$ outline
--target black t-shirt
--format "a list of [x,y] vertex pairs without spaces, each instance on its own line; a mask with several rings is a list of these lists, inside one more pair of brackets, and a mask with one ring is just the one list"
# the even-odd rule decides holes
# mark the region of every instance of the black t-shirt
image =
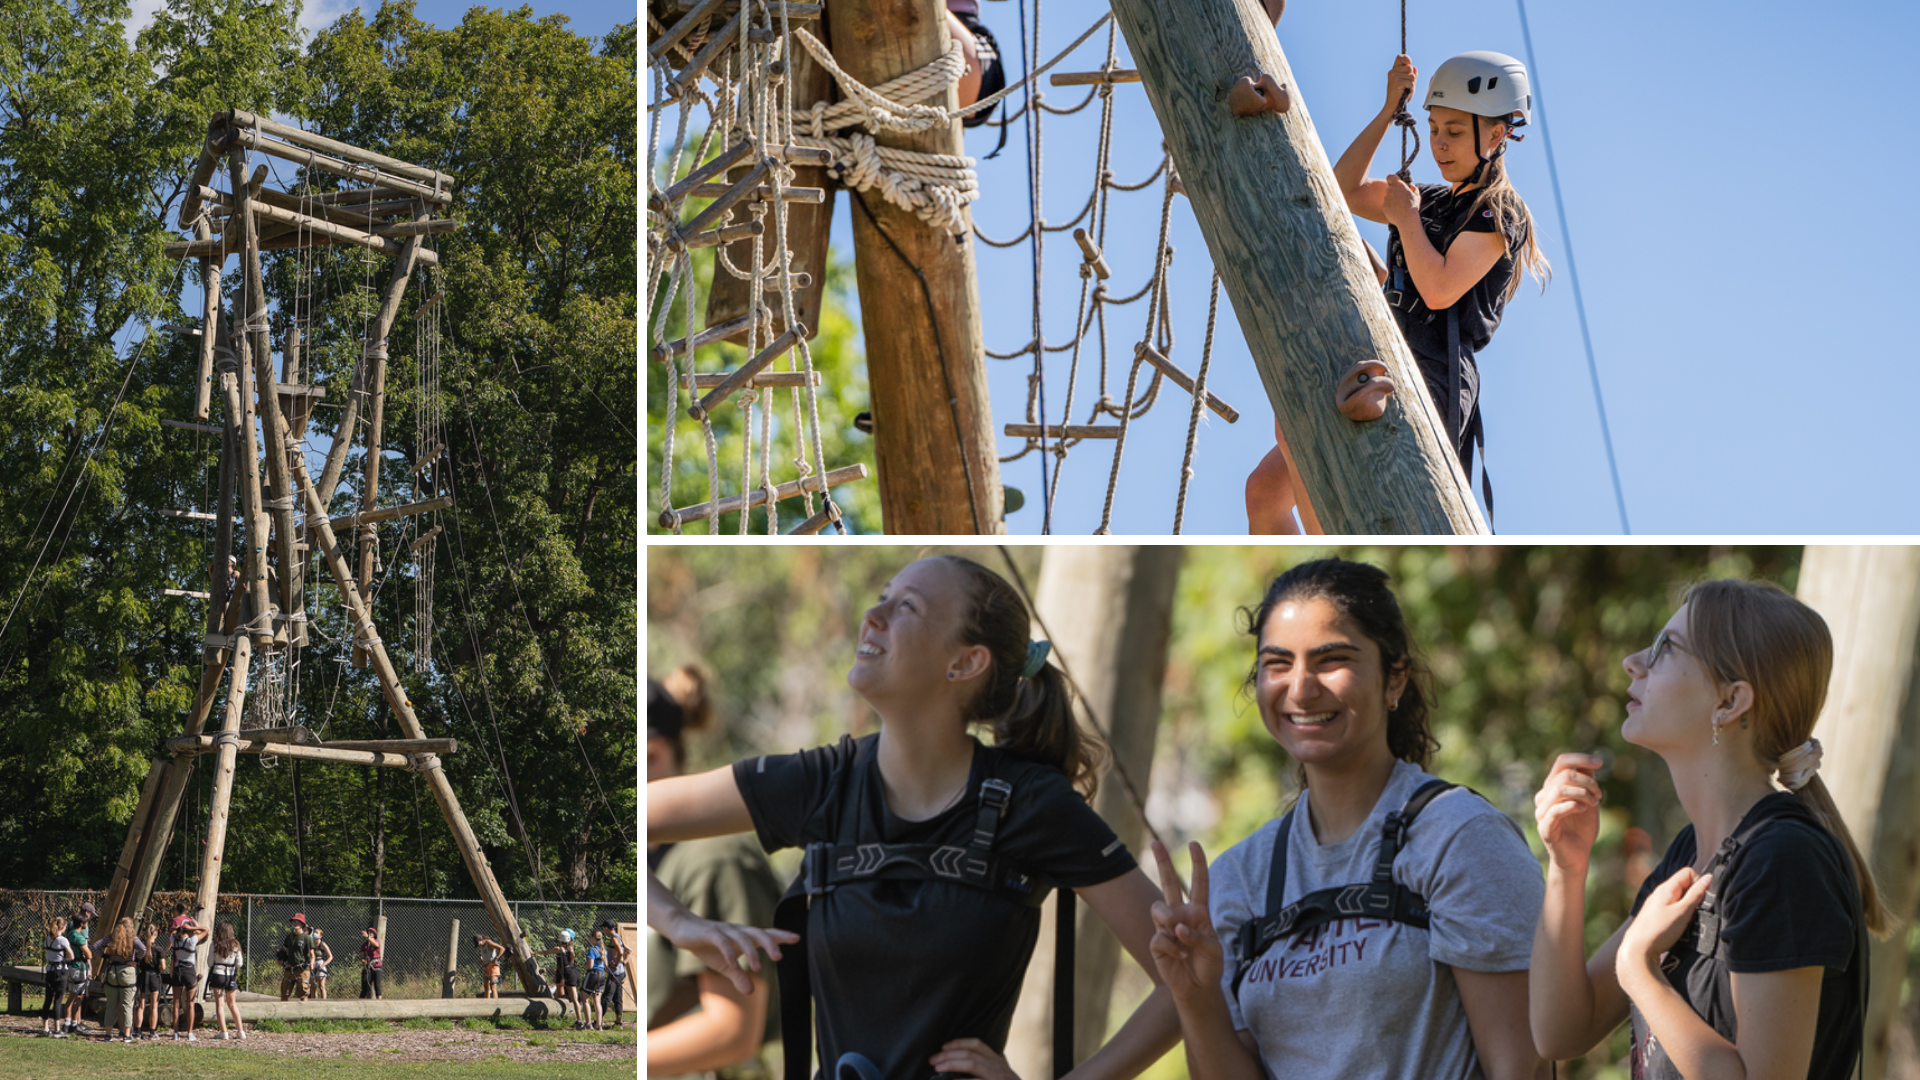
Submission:
[[[1527,237],[1525,221],[1513,221],[1506,236],[1507,251],[1481,279],[1452,306],[1457,309],[1460,343],[1475,354],[1484,349],[1501,321],[1508,286],[1517,270],[1512,255],[1525,244]],[[1438,362],[1447,359],[1446,309],[1436,313],[1424,304],[1407,271],[1398,227],[1389,226],[1389,303],[1411,351],[1417,356]],[[1443,255],[1460,232],[1496,232],[1496,220],[1491,206],[1472,209],[1478,188],[1455,195],[1450,184],[1417,184],[1421,200],[1420,215],[1430,241]],[[1396,284],[1391,271],[1398,269],[1404,278],[1399,304],[1391,303]]]
[[[1762,973],[1814,966],[1824,967],[1809,1080],[1848,1080],[1861,1047],[1862,1006],[1858,977],[1854,920],[1861,917],[1854,890],[1851,861],[1842,844],[1801,808],[1795,795],[1776,793],[1760,800],[1748,813],[1735,833],[1764,821],[1715,879],[1727,972]],[[1669,953],[1663,968],[1670,983],[1717,1032],[1737,1043],[1737,1024],[1725,974],[1702,967],[1714,963],[1694,950],[1689,932]],[[1631,911],[1636,915],[1653,888],[1697,859],[1694,829],[1690,824],[1676,837],[1659,866],[1646,878]],[[1636,1080],[1667,1075],[1647,1061],[1645,1022],[1636,1008],[1632,1014],[1633,1036],[1632,1072]]]
[[[928,1060],[949,1040],[971,1036],[1003,1051],[1023,978],[1040,926],[1040,909],[970,885],[936,880],[872,880],[843,885],[813,900],[805,933],[816,1022],[816,1051],[829,1076],[841,1054],[855,1050],[873,1061],[888,1080],[933,1075]],[[955,806],[922,823],[903,820],[887,809],[871,747],[856,768],[858,748],[879,738],[875,735],[796,753],[737,762],[734,774],[765,850],[841,841],[842,814],[856,814],[859,842],[969,845],[976,821],[980,783],[990,777],[1007,781],[1013,791],[994,841],[993,852],[1053,884],[1075,889],[1111,881],[1138,866],[1125,847],[1059,771],[976,743],[967,792]]]

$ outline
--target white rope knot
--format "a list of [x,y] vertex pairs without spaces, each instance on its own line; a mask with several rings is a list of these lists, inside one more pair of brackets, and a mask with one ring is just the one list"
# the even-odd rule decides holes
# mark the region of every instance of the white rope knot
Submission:
[[1777,775],[1782,785],[1790,791],[1798,791],[1817,774],[1824,751],[1816,738],[1809,738],[1805,743],[1781,755],[1776,765]]

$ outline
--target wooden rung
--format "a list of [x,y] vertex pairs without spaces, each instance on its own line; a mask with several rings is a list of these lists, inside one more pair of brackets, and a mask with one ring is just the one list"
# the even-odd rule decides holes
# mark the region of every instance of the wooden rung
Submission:
[[[683,240],[701,232],[722,219],[734,205],[755,191],[771,167],[771,159],[762,158],[740,181],[725,185],[712,185],[722,187],[716,198],[694,218],[676,230],[676,238]],[[710,186],[703,183],[700,187]]]
[[245,729],[242,734],[247,740],[279,743],[304,744],[315,742],[309,729],[304,725],[275,725],[266,727]]
[[162,327],[163,332],[184,336],[198,337],[202,335],[202,329],[174,324],[167,324]]
[[160,420],[162,426],[208,434],[219,435],[223,434],[223,429],[215,426],[165,419]]
[[1085,264],[1090,266],[1099,279],[1104,281],[1111,277],[1111,271],[1104,259],[1101,249],[1095,245],[1086,229],[1077,227],[1072,234],[1083,252]]
[[753,149],[750,141],[743,141],[723,151],[717,156],[694,170],[664,191],[660,198],[669,205],[679,200],[691,189],[724,172]]
[[759,374],[776,359],[787,352],[798,341],[805,337],[807,329],[804,325],[796,323],[758,353],[732,372],[726,374],[716,386],[698,401],[689,406],[688,413],[693,420],[702,420],[717,406]]
[[195,520],[218,521],[218,516],[212,513],[166,509],[156,511],[163,516]]
[[1007,424],[1004,429],[1006,436],[1023,438],[1070,439],[1118,439],[1121,429],[1116,425],[1057,425]]
[[[784,201],[792,203],[825,203],[825,189],[814,187],[788,187],[784,189]],[[691,197],[713,197],[726,194],[730,189],[729,185],[717,183],[706,183],[696,187],[689,193]],[[753,201],[771,202],[775,193],[770,185],[763,185],[747,197]]]
[[[719,500],[676,510],[662,511],[658,518],[661,528],[673,528],[676,524],[683,525],[763,505],[769,501],[767,488],[760,488],[742,495],[729,496]],[[804,491],[820,492],[829,487],[867,478],[867,467],[863,464],[857,464],[830,471],[823,477],[817,475],[775,486],[772,492],[773,500],[782,500],[798,496]]]
[[656,362],[665,362],[672,357],[728,337],[748,327],[752,320],[752,315],[745,315],[714,326],[710,326],[688,338],[682,338],[667,342],[650,350],[650,358]]
[[[331,749],[392,752],[399,753],[457,753],[457,742],[454,738],[442,739],[343,740],[339,741],[330,740],[316,745]],[[251,738],[251,732],[244,733]]]
[[184,597],[202,600],[206,600],[211,598],[209,593],[201,591],[170,589],[163,589],[163,595]]
[[327,384],[300,384],[276,383],[276,393],[282,397],[324,397],[327,390]]
[[428,531],[409,545],[409,552],[414,553],[431,544],[443,530],[443,526],[436,524]]
[[777,158],[789,164],[825,166],[832,164],[832,153],[829,149],[782,144],[767,145],[763,150],[767,156]]
[[[822,381],[820,372],[763,372],[752,377],[746,385],[753,388],[801,388],[809,385],[809,374],[811,374],[810,385],[818,387]],[[689,378],[683,375],[681,379],[683,387],[696,390],[705,390],[719,386],[728,377],[727,373],[699,373]]]
[[1141,79],[1137,69],[1103,69],[1099,71],[1071,73],[1056,73],[1049,77],[1050,85],[1058,87],[1108,84],[1119,83],[1139,83]]
[[[1194,381],[1181,369],[1148,343],[1142,342],[1136,346],[1136,354],[1146,360],[1167,378],[1190,394],[1194,391]],[[1230,423],[1236,422],[1240,415],[1237,411],[1209,390],[1206,394],[1206,406]]]
[[827,526],[842,519],[842,512],[837,504],[829,502],[818,512],[789,531],[787,535],[815,535]]
[[701,18],[720,7],[722,0],[684,0],[681,10],[690,12],[678,20],[649,45],[649,62],[656,61],[694,29]]
[[329,525],[337,533],[343,530],[373,524],[419,513],[448,508],[454,504],[453,496],[442,496],[431,500],[362,512],[329,519]]
[[762,221],[754,221],[726,226],[685,238],[682,242],[687,249],[694,249],[715,246],[764,234],[765,226]]

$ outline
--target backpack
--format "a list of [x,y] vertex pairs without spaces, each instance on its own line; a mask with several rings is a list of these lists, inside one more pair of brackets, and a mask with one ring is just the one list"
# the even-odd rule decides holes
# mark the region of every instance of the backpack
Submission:
[[1288,845],[1295,808],[1283,815],[1275,838],[1264,912],[1241,927],[1237,942],[1232,993],[1237,999],[1241,983],[1255,961],[1278,941],[1341,919],[1361,917],[1398,922],[1425,930],[1430,924],[1430,912],[1425,897],[1392,879],[1393,864],[1417,815],[1436,797],[1458,786],[1436,778],[1421,785],[1400,809],[1389,812],[1383,825],[1381,849],[1370,882],[1322,888],[1283,907]]
[[[787,1080],[803,1080],[811,1075],[813,1026],[806,926],[811,900],[841,886],[867,880],[937,880],[963,884],[1007,897],[1030,907],[1041,907],[1049,890],[1039,877],[992,853],[998,827],[1014,794],[1012,784],[992,776],[990,765],[976,792],[976,823],[969,846],[863,843],[857,834],[860,815],[853,810],[864,769],[873,766],[876,742],[863,740],[832,798],[842,804],[837,842],[807,844],[799,874],[776,906],[775,927],[799,935],[799,943],[785,947],[777,966],[784,1048],[784,1073]],[[1075,893],[1062,885],[1056,905],[1053,1075],[1057,1080],[1073,1067],[1073,960]],[[829,1077],[841,1074],[837,1063],[821,1062]]]

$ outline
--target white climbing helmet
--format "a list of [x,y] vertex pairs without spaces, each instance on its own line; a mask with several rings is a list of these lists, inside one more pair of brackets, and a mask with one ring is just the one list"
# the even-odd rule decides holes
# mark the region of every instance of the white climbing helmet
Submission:
[[1491,51],[1474,51],[1456,55],[1440,65],[1431,78],[1423,107],[1429,109],[1437,105],[1455,108],[1474,115],[1507,121],[1510,128],[1524,126],[1530,117],[1531,107],[1530,89],[1524,64],[1511,56]]

